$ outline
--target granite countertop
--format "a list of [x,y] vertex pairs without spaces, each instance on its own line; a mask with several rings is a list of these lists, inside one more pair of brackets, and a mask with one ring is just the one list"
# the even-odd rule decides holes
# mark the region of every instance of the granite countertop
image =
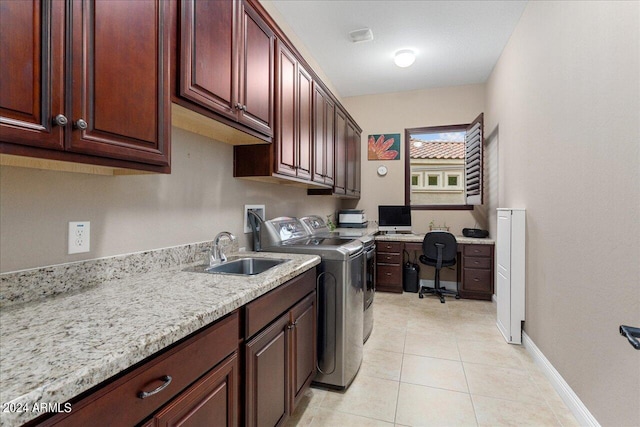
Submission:
[[[415,234],[412,233],[408,234],[381,234],[375,236],[375,240],[380,241],[389,241],[412,242],[419,242],[421,243],[424,239],[425,234]],[[483,238],[473,238],[467,237],[460,235],[455,236],[457,243],[464,244],[482,244],[495,245],[495,239]]]
[[[0,400],[4,408],[7,403],[22,404],[29,408],[38,403],[63,403],[253,300],[263,294],[320,263],[320,257],[313,255],[254,253],[249,252],[245,255],[291,260],[253,277],[184,272],[185,264],[110,280],[101,284],[29,302],[3,307],[0,313],[0,377],[2,381]],[[40,415],[31,411],[19,413],[1,411],[0,424],[4,426],[19,425]]]
[[[380,241],[420,242],[424,240],[425,234],[407,233],[396,233],[380,234],[377,225],[369,225],[365,228],[338,228],[334,230],[340,233],[341,236],[352,237],[374,236],[375,240]],[[463,244],[487,244],[491,245],[495,244],[495,240],[488,238],[472,238],[461,235],[455,235],[457,242]]]

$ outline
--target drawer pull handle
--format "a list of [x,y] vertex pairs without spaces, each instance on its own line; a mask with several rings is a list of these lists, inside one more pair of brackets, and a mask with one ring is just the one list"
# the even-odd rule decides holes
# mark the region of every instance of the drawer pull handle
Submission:
[[161,378],[161,380],[165,382],[162,385],[155,389],[149,392],[143,391],[139,392],[137,396],[141,399],[144,399],[158,393],[164,389],[170,384],[172,380],[171,376],[166,375]]
[[481,280],[477,278],[472,279],[476,282],[479,282]]
[[389,272],[384,273],[388,276],[391,276],[393,274]]

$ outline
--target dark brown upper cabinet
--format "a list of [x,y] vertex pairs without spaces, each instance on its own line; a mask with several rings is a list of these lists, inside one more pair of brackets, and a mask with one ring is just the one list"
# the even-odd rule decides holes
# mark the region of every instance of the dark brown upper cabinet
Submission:
[[313,128],[314,132],[313,145],[313,160],[312,181],[333,186],[334,182],[334,130],[335,104],[330,97],[319,84],[314,83],[313,102]]
[[360,142],[361,130],[351,118],[340,106],[336,106],[335,111],[335,131],[334,141],[335,145],[334,162],[334,181],[332,193],[311,190],[309,194],[333,194],[341,197],[352,198],[360,198],[360,172]]
[[61,3],[33,1],[16,1],[2,0],[0,4],[0,90],[0,135],[2,142],[10,142],[18,144],[60,150],[64,150],[64,124],[58,125],[55,120],[58,115],[60,123],[65,123],[64,68],[64,57],[65,25],[64,8]]
[[310,75],[299,63],[289,49],[278,41],[277,45],[276,68],[276,115],[277,131],[275,143],[276,157],[275,172],[308,180],[311,176],[311,146],[312,80]]
[[288,46],[279,40],[276,44],[276,74],[275,91],[276,95],[275,112],[275,134],[274,143],[270,146],[258,145],[234,147],[234,177],[248,177],[270,182],[287,182],[294,181],[306,187],[319,187],[328,188],[328,186],[311,182],[313,151],[313,118],[314,114],[313,93],[313,77]]
[[335,177],[334,184],[334,193],[340,195],[345,195],[347,187],[347,117],[345,112],[340,108],[336,108],[335,115],[335,145],[334,168],[334,173]]
[[168,1],[146,0],[122,3],[103,0],[66,2],[16,1],[1,0],[0,5],[0,35],[2,40],[0,52],[2,90],[0,94],[0,151],[5,154],[34,157],[50,160],[91,164],[121,168],[168,172],[170,148],[169,33],[170,19]]
[[353,121],[347,120],[346,153],[346,181],[347,185],[346,192],[347,196],[360,197],[360,171],[361,167],[360,150],[360,144],[361,132]]
[[180,4],[180,41],[178,97],[191,102],[182,104],[198,112],[222,121],[226,124],[261,137],[270,142],[273,135],[274,119],[274,62],[275,36],[272,30],[245,0],[216,0],[206,1],[182,0]]

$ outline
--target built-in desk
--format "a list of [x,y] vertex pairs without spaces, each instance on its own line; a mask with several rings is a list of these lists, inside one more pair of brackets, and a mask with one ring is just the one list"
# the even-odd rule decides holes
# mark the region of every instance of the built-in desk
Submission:
[[[491,239],[470,238],[462,236],[455,236],[458,243],[458,256],[456,266],[456,279],[459,284],[459,293],[462,298],[486,300],[491,300],[494,290],[494,253],[495,241]],[[376,287],[376,291],[403,293],[403,251],[412,252],[417,251],[421,253],[424,234],[388,234],[375,236],[377,250],[376,263]]]

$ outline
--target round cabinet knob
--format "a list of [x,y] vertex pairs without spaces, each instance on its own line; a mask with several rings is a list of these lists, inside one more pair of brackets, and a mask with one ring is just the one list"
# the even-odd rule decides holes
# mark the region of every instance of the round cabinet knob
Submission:
[[241,103],[236,103],[235,106],[236,109],[241,110],[242,110],[242,106],[243,107]]
[[53,121],[55,125],[62,126],[63,126],[67,125],[68,121],[68,120],[64,115],[60,114],[58,114],[54,119]]
[[75,122],[76,129],[77,128],[83,130],[87,129],[88,125],[87,122],[82,119],[80,119]]
[[245,112],[247,111],[247,107],[246,105],[242,105],[241,109]]

